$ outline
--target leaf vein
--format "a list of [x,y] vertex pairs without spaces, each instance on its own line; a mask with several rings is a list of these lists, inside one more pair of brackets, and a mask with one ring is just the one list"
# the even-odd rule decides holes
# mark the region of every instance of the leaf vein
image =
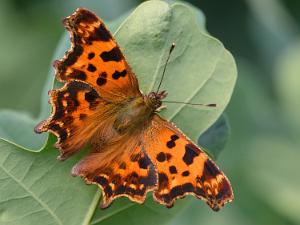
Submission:
[[8,175],[17,183],[26,191],[44,208],[44,210],[48,212],[54,219],[59,225],[63,225],[62,221],[61,221],[49,207],[47,204],[40,199],[38,198],[40,197],[36,196],[34,192],[33,192],[29,189],[18,179],[12,174],[7,170],[5,168],[2,164],[1,166],[2,170]]

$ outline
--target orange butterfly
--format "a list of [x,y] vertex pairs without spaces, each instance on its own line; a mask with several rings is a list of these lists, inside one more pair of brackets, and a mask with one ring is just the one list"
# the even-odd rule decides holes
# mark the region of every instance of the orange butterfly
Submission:
[[50,91],[50,99],[53,109],[51,117],[37,125],[35,129],[37,133],[49,131],[55,134],[59,138],[55,145],[60,151],[59,160],[65,160],[88,144],[91,145],[91,152],[72,168],[72,175],[83,177],[87,183],[97,184],[101,189],[103,193],[101,208],[107,208],[116,197],[125,196],[135,202],[144,203],[147,192],[153,191],[153,196],[156,201],[168,207],[173,206],[175,200],[190,194],[205,201],[212,209],[217,211],[226,203],[232,201],[233,195],[231,186],[227,178],[211,159],[196,145],[190,140],[174,125],[159,116],[158,112],[167,93],[163,91],[159,92],[152,92],[147,95],[141,93],[136,76],[126,61],[119,47],[111,34],[100,19],[90,11],[80,8],[72,15],[63,20],[71,35],[72,48],[63,59],[55,62],[56,78],[65,84],[62,88]]

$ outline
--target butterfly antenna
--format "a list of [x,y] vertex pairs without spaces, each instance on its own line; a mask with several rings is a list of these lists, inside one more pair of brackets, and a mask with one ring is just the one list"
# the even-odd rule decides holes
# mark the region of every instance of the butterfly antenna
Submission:
[[164,68],[162,76],[156,92],[157,95],[160,88],[165,75],[166,68],[170,58],[170,56],[175,47],[175,43],[172,43],[171,47],[169,51],[168,57],[164,66]]
[[215,104],[208,104],[194,103],[187,102],[175,101],[161,101],[164,103],[176,103],[190,105],[198,106],[213,107],[217,107],[217,105]]

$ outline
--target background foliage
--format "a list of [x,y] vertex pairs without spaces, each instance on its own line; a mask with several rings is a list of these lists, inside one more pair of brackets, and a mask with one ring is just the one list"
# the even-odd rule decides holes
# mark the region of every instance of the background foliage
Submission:
[[[224,1],[212,0],[189,1],[199,7],[206,15],[206,27],[209,33],[221,40],[237,59],[239,74],[238,82],[231,102],[226,111],[231,125],[231,139],[220,156],[218,162],[231,180],[235,191],[235,201],[216,214],[197,201],[184,210],[169,216],[167,209],[162,215],[174,218],[169,224],[296,224],[300,224],[299,209],[299,200],[300,181],[298,172],[300,168],[299,137],[300,128],[299,117],[300,78],[299,74],[300,44],[299,28],[300,20],[300,2],[291,0],[268,0],[264,1],[254,0],[243,1],[235,0]],[[0,25],[1,29],[0,44],[0,109],[15,109],[36,117],[39,111],[40,94],[46,79],[51,58],[63,31],[60,19],[74,11],[79,6],[96,9],[103,19],[112,20],[139,4],[139,0],[102,0],[100,4],[90,1],[83,3],[79,1],[39,1],[5,0],[0,2]],[[102,224],[120,222],[118,218],[126,218],[131,224],[137,221],[128,216],[128,210],[112,211],[114,220],[107,220],[111,215],[97,215],[92,224]],[[49,157],[47,162],[36,159],[38,164],[49,164],[49,171],[32,170],[34,178],[44,173],[49,173],[54,181],[59,170],[54,158]],[[87,199],[81,194],[89,191],[82,191],[75,200],[80,204]],[[155,208],[149,203],[149,219],[155,215]],[[22,179],[22,167],[14,171]],[[5,154],[5,146],[1,146],[1,153]],[[7,215],[0,211],[0,219]],[[35,180],[26,180],[30,186]],[[136,218],[142,215],[136,210]],[[26,196],[16,196],[16,198],[26,198]],[[124,207],[137,207],[128,205],[123,204]],[[26,161],[26,156],[19,160]],[[71,212],[66,208],[64,213]],[[18,163],[12,159],[16,167]],[[6,197],[1,193],[1,199]],[[49,154],[46,150],[43,154]],[[39,184],[43,187],[43,181]],[[66,223],[72,224],[71,220]]]

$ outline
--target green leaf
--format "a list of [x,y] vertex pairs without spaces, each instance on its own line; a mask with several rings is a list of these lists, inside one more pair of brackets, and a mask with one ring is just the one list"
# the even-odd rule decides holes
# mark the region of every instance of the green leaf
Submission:
[[224,148],[230,135],[229,123],[227,118],[223,113],[218,120],[208,129],[200,136],[198,140],[198,144],[202,146],[206,151],[213,159],[217,159],[220,153]]
[[[115,35],[127,58],[137,75],[142,90],[146,93],[154,89],[160,79],[165,61],[172,42],[176,42],[176,47],[172,55],[162,87],[169,92],[169,100],[205,103],[215,103],[219,106],[213,109],[192,107],[184,104],[167,104],[167,109],[162,112],[163,116],[173,121],[192,139],[196,141],[200,134],[213,124],[221,114],[226,106],[232,93],[236,78],[236,67],[232,56],[219,41],[204,32],[190,7],[180,3],[169,5],[162,1],[148,1],[139,6],[122,24]],[[28,141],[22,141],[21,134],[15,135],[5,131],[6,139],[31,149],[47,145],[41,152],[37,153],[25,151],[0,139],[1,147],[6,149],[0,153],[9,154],[9,158],[1,157],[1,169],[0,186],[1,193],[5,192],[5,196],[0,201],[0,218],[4,221],[15,221],[10,224],[40,224],[42,219],[43,224],[87,224],[92,214],[100,195],[95,186],[88,186],[80,179],[74,179],[69,174],[70,169],[81,156],[75,157],[64,163],[59,163],[54,159],[58,152],[51,147],[54,141],[52,136],[46,141],[47,137],[43,137],[39,140],[31,133],[27,134]],[[126,200],[122,201],[117,200],[112,207],[103,211],[97,210],[91,224],[113,224],[121,221],[125,224],[152,224],[157,223],[164,224],[185,207],[189,203],[189,199],[178,201],[173,209],[167,209],[149,199],[144,205],[131,204]],[[37,212],[36,204],[26,202],[27,198],[19,198],[18,203],[13,204],[14,193],[22,195],[29,189],[32,200],[43,203],[39,205],[39,210],[46,211],[48,217],[34,216]],[[49,113],[48,97],[46,93],[51,87],[53,80],[53,70],[43,93],[41,114],[39,119],[46,119]],[[69,47],[69,42],[64,36],[54,58],[60,58]],[[18,122],[19,127],[29,127],[34,124],[34,120],[26,124],[23,119]],[[11,171],[21,172],[26,179],[18,176]],[[11,115],[10,123],[14,123],[15,116]],[[18,192],[9,192],[14,188],[20,188]],[[57,82],[53,83],[55,87],[61,84]],[[25,171],[38,171],[30,173]],[[23,216],[24,220],[18,219]],[[39,182],[34,182],[37,178]],[[31,182],[26,183],[27,179]]]
[[192,10],[197,22],[198,22],[199,27],[204,31],[206,31],[206,26],[205,28],[206,20],[204,13],[199,9],[193,5],[188,2],[184,1],[174,0],[167,0],[165,1],[169,3],[170,4],[179,3],[183,4],[187,7],[190,7],[191,11]]
[[[0,140],[0,193],[0,224],[10,225],[55,224],[59,225],[68,224],[88,224],[93,213],[97,205],[99,197],[99,192],[96,192],[96,187],[88,186],[83,183],[81,179],[70,176],[70,170],[72,166],[78,159],[78,157],[73,158],[63,163],[56,160],[57,153],[49,146],[39,153],[23,151],[18,147],[4,141]],[[54,143],[54,136],[48,143]]]

